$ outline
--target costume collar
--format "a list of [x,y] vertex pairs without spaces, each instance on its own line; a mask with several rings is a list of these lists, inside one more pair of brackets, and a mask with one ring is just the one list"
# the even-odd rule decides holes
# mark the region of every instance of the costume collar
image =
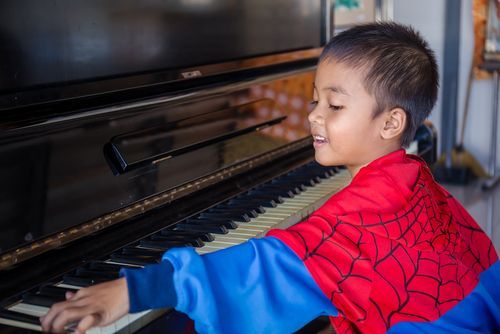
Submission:
[[375,212],[390,212],[398,209],[407,203],[414,192],[416,184],[420,176],[428,173],[421,173],[422,168],[426,168],[425,163],[419,158],[412,155],[407,155],[404,149],[400,149],[378,158],[360,169],[348,186],[330,198],[327,205],[333,210],[332,213],[340,214],[364,210]]

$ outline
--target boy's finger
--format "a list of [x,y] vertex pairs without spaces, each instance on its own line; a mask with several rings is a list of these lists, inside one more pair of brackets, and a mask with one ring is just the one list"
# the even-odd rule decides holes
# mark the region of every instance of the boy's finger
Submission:
[[66,300],[68,300],[72,299],[75,295],[75,293],[68,291],[65,293]]
[[96,314],[91,314],[86,316],[79,322],[77,327],[75,331],[75,334],[83,334],[92,327],[98,325],[101,319],[101,317]]
[[52,324],[54,319],[59,313],[62,309],[63,310],[67,302],[60,302],[55,304],[51,307],[46,315],[40,318],[43,331],[48,332],[52,328]]
[[90,313],[89,309],[84,307],[69,307],[62,310],[57,315],[52,322],[52,326],[48,329],[57,332],[63,332],[66,326],[76,322],[83,318]]

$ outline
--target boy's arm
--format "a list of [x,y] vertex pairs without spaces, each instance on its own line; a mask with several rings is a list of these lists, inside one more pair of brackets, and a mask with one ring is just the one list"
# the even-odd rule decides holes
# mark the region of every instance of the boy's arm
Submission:
[[[299,329],[309,321],[320,315],[336,315],[337,311],[316,284],[300,259],[289,248],[276,238],[253,239],[240,245],[206,255],[200,256],[191,248],[181,248],[172,250],[166,253],[161,264],[151,266],[138,270],[124,270],[129,291],[130,311],[135,312],[150,308],[173,307],[189,316],[194,320],[198,332],[289,332]],[[105,323],[95,322],[92,325]]]
[[[171,266],[173,270],[171,276],[149,272],[130,270],[125,271],[131,296],[137,291],[136,297],[131,297],[131,310],[140,311],[147,308],[171,306],[186,314],[194,321],[197,332],[254,333],[291,332],[300,328],[306,323],[320,315],[336,315],[336,310],[314,281],[300,259],[289,248],[276,238],[253,239],[240,245],[206,255],[200,256],[191,248],[179,248],[166,253],[163,264],[153,267],[159,269],[163,266]],[[160,305],[156,297],[159,293],[163,296],[176,294],[176,301],[170,300]],[[171,284],[153,283],[154,287],[148,284],[153,280],[161,278],[163,283],[171,280]]]

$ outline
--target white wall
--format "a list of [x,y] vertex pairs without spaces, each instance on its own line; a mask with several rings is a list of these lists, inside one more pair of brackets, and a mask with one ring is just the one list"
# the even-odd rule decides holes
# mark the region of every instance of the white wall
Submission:
[[[394,0],[394,20],[402,23],[411,25],[421,32],[435,52],[441,76],[444,58],[445,8],[445,0]],[[487,171],[490,151],[492,108],[492,80],[474,80],[469,105],[470,110],[466,125],[465,148],[474,155]],[[462,9],[461,24],[459,89],[457,137],[458,141],[464,108],[465,95],[470,64],[472,56],[474,39],[472,13],[472,0],[462,0]],[[430,118],[438,130],[438,137],[441,133],[441,124],[446,124],[446,120],[441,119],[441,111],[442,97],[440,92],[437,103]],[[497,154],[497,165],[500,165],[500,143],[497,143]]]
[[[489,80],[474,80],[472,84],[471,94],[469,106],[469,114],[466,122],[465,145],[466,149],[474,155],[488,172],[488,167],[490,152],[492,120],[492,113],[493,83],[491,79]],[[458,108],[459,106],[459,126],[461,126],[461,122],[463,115],[466,92],[468,73],[473,55],[474,41],[472,7],[473,0],[462,0],[461,32],[460,49],[460,66],[461,70],[460,74],[459,97]],[[497,161],[500,161],[500,144],[497,143]]]
[[[420,32],[427,41],[435,53],[439,69],[440,80],[442,79],[444,51],[444,32],[445,4],[445,0],[395,0],[393,9],[394,21],[410,25]],[[441,130],[441,117],[442,89],[440,89],[436,105],[431,114],[430,119],[437,128],[439,137]]]

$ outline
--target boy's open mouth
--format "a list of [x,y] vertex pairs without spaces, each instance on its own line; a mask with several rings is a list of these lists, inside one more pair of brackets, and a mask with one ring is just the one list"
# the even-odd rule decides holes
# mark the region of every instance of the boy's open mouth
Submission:
[[313,145],[315,149],[317,149],[319,148],[328,142],[328,141],[325,137],[318,135],[313,135]]
[[328,141],[325,137],[317,135],[313,135],[314,142],[320,144],[326,143]]

